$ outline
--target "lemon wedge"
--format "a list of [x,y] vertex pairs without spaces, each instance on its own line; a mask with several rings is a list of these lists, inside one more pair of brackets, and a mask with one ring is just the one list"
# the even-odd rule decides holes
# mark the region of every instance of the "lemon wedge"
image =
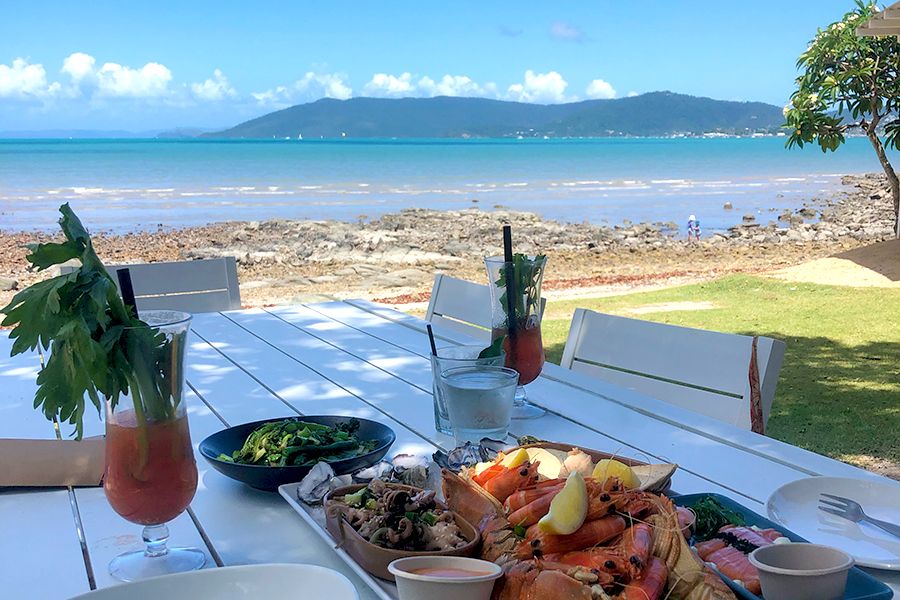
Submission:
[[505,456],[500,464],[504,467],[511,469],[518,467],[529,460],[528,452],[524,449],[520,448]]
[[578,472],[573,472],[568,477],[561,491],[552,499],[549,512],[539,520],[538,526],[541,531],[551,534],[560,535],[568,535],[573,533],[581,527],[587,515],[588,505],[588,496],[584,477]]
[[593,478],[602,483],[611,477],[618,478],[626,489],[635,489],[640,487],[640,481],[634,472],[630,467],[619,461],[612,459],[601,459],[594,468],[592,475]]

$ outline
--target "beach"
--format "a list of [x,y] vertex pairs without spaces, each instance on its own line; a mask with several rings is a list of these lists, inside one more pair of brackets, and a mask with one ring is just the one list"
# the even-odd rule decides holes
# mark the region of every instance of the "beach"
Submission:
[[[472,208],[453,211],[410,209],[361,221],[309,220],[232,221],[199,227],[95,234],[95,246],[106,264],[184,260],[230,256],[237,257],[243,304],[261,306],[329,297],[362,297],[395,304],[426,302],[436,270],[474,281],[484,281],[483,257],[501,252],[500,225],[512,223],[517,251],[548,254],[550,259],[545,286],[548,295],[599,294],[706,280],[730,273],[762,273],[796,265],[891,237],[891,201],[881,175],[843,176],[841,186],[829,197],[802,202],[798,208],[774,213],[775,217],[763,225],[751,214],[737,216],[739,222],[728,229],[704,235],[699,243],[688,243],[683,232],[667,223],[627,223],[613,226],[553,221],[529,212]],[[47,275],[26,272],[23,244],[53,240],[53,234],[33,231],[0,233],[0,302],[6,303],[17,290]]]

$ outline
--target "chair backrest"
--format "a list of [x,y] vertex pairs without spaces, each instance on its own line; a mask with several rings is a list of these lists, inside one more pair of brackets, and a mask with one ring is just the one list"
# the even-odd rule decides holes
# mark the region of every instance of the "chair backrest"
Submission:
[[[196,313],[239,309],[241,305],[235,257],[187,261],[116,265],[106,267],[118,287],[117,269],[127,267],[130,271],[138,310],[168,309]],[[63,267],[62,273],[71,272],[76,267]]]
[[487,285],[478,284],[438,273],[435,278],[425,319],[430,322],[465,334],[480,340],[490,341],[492,317],[490,291]]
[[[435,277],[425,320],[490,343],[492,323],[490,288],[485,284],[478,284],[439,273]],[[546,305],[546,298],[542,297],[541,304],[542,315]]]
[[[706,415],[745,429],[750,429],[750,365],[753,337],[701,330],[603,314],[584,309],[576,309],[561,362],[563,367],[632,389],[674,405]],[[757,343],[757,362],[763,423],[768,420],[785,351],[784,341],[759,336]]]

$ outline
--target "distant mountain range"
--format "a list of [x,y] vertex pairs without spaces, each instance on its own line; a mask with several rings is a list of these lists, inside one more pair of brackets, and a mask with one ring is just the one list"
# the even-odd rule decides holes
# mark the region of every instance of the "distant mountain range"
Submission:
[[159,132],[155,130],[138,132],[122,130],[97,130],[75,129],[49,129],[45,130],[22,130],[0,131],[0,139],[119,139],[142,138],[154,138]]
[[383,99],[359,97],[346,100],[323,99],[270,113],[222,131],[205,133],[200,137],[217,138],[334,138],[339,137],[372,138],[550,137],[590,137],[695,135],[714,132],[730,134],[775,133],[783,122],[782,108],[765,103],[724,101],[667,92],[654,92],[627,98],[543,105],[475,98],[450,97]]
[[193,138],[214,130],[211,128],[178,127],[170,130],[150,130],[146,131],[67,129],[27,130],[0,131],[0,139],[149,139],[153,138],[168,139],[178,139]]

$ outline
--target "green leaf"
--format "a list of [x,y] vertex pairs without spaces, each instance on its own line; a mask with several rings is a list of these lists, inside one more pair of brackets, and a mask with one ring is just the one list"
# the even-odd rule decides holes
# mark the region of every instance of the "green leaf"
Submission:
[[68,240],[86,245],[90,243],[90,237],[80,220],[71,208],[67,202],[60,206],[59,210],[62,215],[59,221],[60,226],[64,234]]
[[493,341],[489,346],[485,348],[479,353],[478,358],[481,359],[500,357],[502,353],[502,346],[507,336],[503,335],[493,340]]
[[81,249],[74,244],[68,242],[64,243],[29,244],[27,247],[32,251],[25,258],[39,271],[44,270],[52,266],[66,262],[75,258],[79,258],[82,253]]
[[115,406],[121,396],[130,392],[139,423],[143,418],[165,419],[173,417],[181,389],[182,375],[172,370],[172,358],[179,359],[184,351],[182,344],[174,344],[162,334],[133,317],[120,298],[114,283],[93,248],[88,232],[68,205],[60,206],[60,226],[66,242],[29,245],[31,251],[26,257],[32,267],[41,270],[77,258],[82,265],[73,272],[41,281],[17,293],[6,307],[0,310],[6,315],[1,325],[14,327],[10,333],[13,355],[41,348],[49,351],[49,357],[37,377],[34,404],[49,420],[55,418],[73,425],[75,438],[81,438],[84,429],[85,395],[99,412],[104,396]]

